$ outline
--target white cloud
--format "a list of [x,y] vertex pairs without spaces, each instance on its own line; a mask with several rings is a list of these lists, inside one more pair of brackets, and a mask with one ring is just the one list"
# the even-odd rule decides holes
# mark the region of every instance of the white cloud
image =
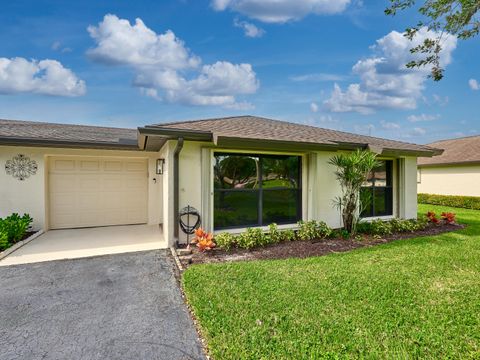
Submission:
[[319,108],[317,104],[314,102],[313,101],[310,105],[310,108],[311,112],[315,112],[314,113],[318,112]]
[[411,122],[425,122],[432,121],[436,120],[440,118],[440,115],[438,114],[433,115],[431,114],[421,114],[419,115],[411,115],[407,117],[407,120]]
[[57,96],[80,96],[86,94],[86,86],[84,81],[79,79],[71,70],[66,68],[58,61],[47,59],[39,61],[35,60],[29,60],[19,57],[9,59],[7,58],[0,58],[0,94],[32,93]]
[[470,79],[469,82],[468,82],[471,89],[472,90],[480,90],[480,85],[476,79]]
[[251,23],[244,21],[240,21],[236,18],[234,21],[234,26],[243,29],[245,36],[253,38],[257,38],[261,37],[265,34],[264,30]]
[[141,66],[152,66],[163,67],[171,69],[180,69],[193,68],[199,65],[200,61],[198,57],[193,56],[181,40],[177,38],[171,30],[168,30],[163,34],[158,35],[146,26],[141,19],[137,18],[133,27],[128,20],[120,19],[116,15],[107,14],[98,26],[89,26],[87,29],[90,35],[97,43],[96,47],[88,50],[88,54],[93,60],[110,64]]
[[212,7],[217,11],[224,11],[228,9],[267,23],[284,23],[290,21],[298,20],[310,14],[325,15],[337,14],[343,12],[352,0],[211,0]]
[[138,18],[133,26],[126,20],[120,19],[114,15],[106,15],[103,21],[97,26],[89,26],[88,31],[97,44],[95,48],[90,49],[88,53],[93,60],[112,65],[123,65],[131,67],[135,73],[133,85],[141,89],[142,93],[153,98],[170,102],[194,105],[208,105],[223,106],[231,108],[246,108],[251,105],[245,102],[237,102],[236,96],[255,93],[260,85],[250,64],[235,64],[225,61],[218,61],[214,64],[200,66],[201,60],[187,49],[182,41],[170,30],[164,34],[158,35],[150,29]]
[[398,123],[383,121],[385,120],[381,120],[380,123],[383,129],[390,130],[398,130],[400,129],[400,125]]
[[290,80],[297,82],[316,82],[337,81],[342,81],[346,79],[346,77],[341,75],[325,73],[311,73],[313,74],[308,74],[292,76],[291,75]]
[[[411,48],[422,43],[427,38],[435,37],[435,34],[422,27],[412,42],[401,33],[393,31],[376,42],[372,49],[375,53],[371,57],[358,61],[353,67],[353,73],[360,77],[360,82],[351,84],[344,90],[336,83],[330,98],[324,102],[327,108],[334,112],[357,112],[365,114],[372,113],[381,108],[400,109],[415,109],[424,89],[424,84],[432,68],[428,67],[409,69],[404,65],[418,56],[410,53]],[[445,67],[451,62],[451,55],[456,46],[457,39],[452,36],[446,36],[440,58],[441,65]]]

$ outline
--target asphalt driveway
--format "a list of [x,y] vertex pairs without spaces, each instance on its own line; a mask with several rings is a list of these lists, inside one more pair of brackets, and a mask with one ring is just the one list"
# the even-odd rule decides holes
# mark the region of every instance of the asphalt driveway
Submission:
[[19,359],[138,359],[204,359],[197,335],[184,304],[173,274],[173,263],[164,250],[132,253],[71,260],[64,260],[23,265],[0,267],[0,359],[10,360]]

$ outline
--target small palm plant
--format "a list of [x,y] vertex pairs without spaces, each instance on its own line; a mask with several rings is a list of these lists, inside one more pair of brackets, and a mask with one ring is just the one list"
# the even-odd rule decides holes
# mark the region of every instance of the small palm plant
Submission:
[[380,162],[376,159],[377,155],[371,151],[365,150],[359,150],[346,154],[337,155],[331,158],[329,163],[337,168],[335,174],[341,186],[342,195],[337,197],[333,200],[334,204],[341,212],[344,229],[353,235],[356,231],[356,227],[358,223],[360,214],[367,205],[368,199],[361,195],[361,189],[362,185],[368,178],[369,173],[374,169],[380,166]]

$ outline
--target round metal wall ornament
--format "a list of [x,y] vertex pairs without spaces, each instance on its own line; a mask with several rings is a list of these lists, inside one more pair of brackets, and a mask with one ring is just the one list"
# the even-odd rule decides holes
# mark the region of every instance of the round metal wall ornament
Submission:
[[36,174],[38,167],[37,163],[33,160],[23,154],[19,154],[15,156],[10,160],[7,160],[5,167],[6,173],[21,181],[25,180],[31,176]]

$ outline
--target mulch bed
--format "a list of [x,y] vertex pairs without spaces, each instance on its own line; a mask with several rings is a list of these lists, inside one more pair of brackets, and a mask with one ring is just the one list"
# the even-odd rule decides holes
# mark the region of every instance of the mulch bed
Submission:
[[449,225],[445,224],[440,226],[434,225],[429,225],[426,229],[411,233],[398,233],[378,238],[371,236],[364,235],[363,240],[337,238],[308,241],[294,241],[275,244],[249,250],[241,249],[232,249],[227,252],[221,249],[214,249],[210,251],[202,253],[192,245],[193,254],[186,259],[181,259],[183,267],[187,267],[191,264],[237,261],[269,259],[304,258],[315,256],[321,256],[333,253],[349,251],[358,248],[382,244],[398,240],[424,236],[430,236],[462,229],[466,226],[459,224],[453,224]]

